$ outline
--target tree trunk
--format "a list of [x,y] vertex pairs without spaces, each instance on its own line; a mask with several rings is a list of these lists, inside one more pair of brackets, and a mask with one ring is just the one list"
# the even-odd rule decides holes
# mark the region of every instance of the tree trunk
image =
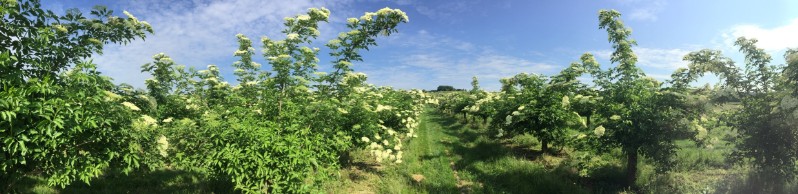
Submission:
[[628,186],[634,186],[635,184],[637,170],[638,156],[637,149],[633,149],[632,151],[628,151],[627,154],[627,167],[626,178],[626,182]]
[[544,153],[548,150],[548,140],[544,138],[543,140],[542,138],[541,145],[541,152]]

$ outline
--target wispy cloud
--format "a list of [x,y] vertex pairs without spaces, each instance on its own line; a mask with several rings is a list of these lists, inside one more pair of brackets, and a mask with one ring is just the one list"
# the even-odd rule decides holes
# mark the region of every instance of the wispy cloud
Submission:
[[646,21],[656,21],[658,18],[658,14],[664,10],[668,3],[664,0],[616,0],[621,4],[632,8],[629,17],[631,20]]
[[443,22],[452,23],[462,21],[460,17],[455,17],[472,10],[475,9],[477,4],[481,3],[481,0],[465,1],[444,1],[402,0],[395,2],[400,5],[408,5],[413,7],[418,13],[431,19]]
[[770,28],[764,28],[760,26],[747,24],[734,26],[722,35],[725,41],[724,41],[727,46],[731,47],[736,39],[739,37],[754,38],[758,40],[757,46],[764,49],[772,52],[779,51],[789,48],[793,48],[798,47],[798,28],[798,18],[796,18],[783,25]]
[[[105,55],[97,55],[93,57],[95,63],[99,64],[99,69],[120,83],[129,83],[135,86],[143,87],[143,80],[150,76],[140,73],[139,67],[143,64],[150,62],[153,55],[163,52],[171,56],[177,63],[202,68],[209,64],[226,65],[233,63],[232,52],[237,49],[235,34],[242,33],[257,41],[262,35],[277,36],[282,28],[282,18],[304,13],[309,7],[332,7],[337,5],[325,2],[315,2],[308,0],[282,1],[238,0],[226,1],[183,1],[166,3],[146,0],[133,2],[122,6],[142,20],[146,20],[153,25],[155,33],[147,37],[145,41],[135,41],[127,45],[108,45],[104,51]],[[330,25],[324,24],[319,27],[324,36],[335,36],[332,31]],[[231,68],[222,68],[223,71],[232,71]],[[341,13],[333,12],[334,17]]]
[[[369,74],[369,81],[378,85],[388,85],[401,88],[418,88],[431,89],[439,85],[452,85],[458,88],[470,88],[471,77],[476,76],[480,79],[481,87],[490,90],[497,90],[501,87],[498,81],[500,78],[512,76],[519,73],[540,73],[551,74],[558,67],[551,64],[533,61],[525,58],[494,52],[488,47],[484,47],[446,36],[434,34],[424,31],[402,35],[385,45],[398,48],[392,57],[379,66],[375,65],[364,64],[358,70]],[[409,51],[405,48],[415,48]]]
[[683,61],[683,57],[691,51],[682,49],[668,49],[646,48],[642,47],[640,48],[636,48],[635,52],[638,56],[638,63],[644,66],[652,67],[667,70],[674,70],[681,67],[687,67],[687,62]]

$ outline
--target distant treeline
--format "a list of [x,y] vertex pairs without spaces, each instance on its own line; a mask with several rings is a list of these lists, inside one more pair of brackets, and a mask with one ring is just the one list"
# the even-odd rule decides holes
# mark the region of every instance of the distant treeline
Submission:
[[452,86],[448,85],[439,85],[436,90],[422,90],[425,92],[433,92],[450,91],[467,91],[464,89],[457,89]]

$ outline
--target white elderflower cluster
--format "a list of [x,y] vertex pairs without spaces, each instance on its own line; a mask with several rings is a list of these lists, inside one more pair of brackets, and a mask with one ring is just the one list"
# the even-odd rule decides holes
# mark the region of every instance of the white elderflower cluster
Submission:
[[227,82],[223,82],[219,83],[220,84],[214,86],[214,88],[219,89],[221,89],[229,86],[229,83]]
[[106,97],[105,100],[108,101],[114,101],[122,99],[122,96],[121,96],[117,94],[106,90],[107,91],[103,91]]
[[134,23],[138,23],[138,19],[130,13],[129,12],[125,10],[124,12],[123,10],[123,14],[126,15],[126,16],[134,21]]
[[169,147],[169,145],[168,138],[163,135],[162,135],[156,140],[158,152],[161,156],[166,157],[168,156],[168,152],[167,151]]
[[237,50],[234,52],[234,56],[244,56],[248,54],[250,52],[246,50]]
[[218,83],[218,79],[215,77],[210,77],[203,80],[206,82],[211,83]]
[[359,23],[359,20],[356,18],[348,18],[347,21],[347,23],[351,25],[355,25],[355,24]]
[[362,16],[361,15],[360,20],[365,21],[371,21],[374,16],[376,16],[376,14],[372,12],[367,12]]
[[[374,140],[368,147],[369,153],[376,158],[374,159],[378,162],[388,161],[396,163],[402,163],[402,143],[401,139],[397,135],[399,134],[395,132],[389,134],[390,137],[383,138],[377,134],[374,135]],[[371,140],[365,136],[360,139],[365,142],[370,142]],[[389,129],[388,132],[393,131]]]
[[393,107],[388,105],[384,105],[378,104],[375,110],[373,111],[375,112],[379,112],[388,110],[392,110],[394,109]]
[[562,99],[562,107],[568,107],[570,104],[570,100],[568,96],[564,96]]
[[93,44],[98,45],[103,45],[103,42],[97,39],[93,38],[89,38],[88,41]]
[[293,40],[298,39],[299,35],[296,33],[291,33],[287,35],[286,39],[289,40]]
[[162,122],[165,123],[171,123],[173,121],[173,117],[168,117],[168,118],[163,120]]
[[142,115],[140,118],[141,122],[146,126],[153,126],[157,127],[158,125],[158,121],[155,119],[147,115]]
[[365,87],[354,87],[353,90],[357,93],[363,93],[367,91],[368,89]]
[[697,132],[697,133],[695,137],[697,139],[703,139],[707,137],[708,131],[702,126],[700,124],[697,120],[693,120],[691,123],[690,129],[691,129]]
[[67,33],[68,31],[68,30],[65,26],[56,24],[57,25],[52,25],[51,27],[55,29],[57,31],[63,33]]
[[413,133],[414,129],[418,127],[419,122],[415,120],[415,119],[411,117],[407,117],[402,120],[402,122],[406,128],[411,132],[407,133],[410,135],[408,136],[412,135],[412,137],[417,137],[417,135]]
[[250,65],[252,68],[257,69],[261,67],[262,65],[259,63],[255,62],[251,62]]
[[213,65],[208,65],[207,68],[209,71],[214,72],[218,72],[219,70],[217,66]]
[[309,13],[310,15],[319,16],[323,17],[325,19],[329,17],[330,11],[327,9],[323,7],[321,9],[317,8],[309,8]]
[[376,12],[377,15],[381,15],[385,16],[386,15],[395,14],[400,15],[405,22],[409,22],[409,18],[408,18],[407,14],[399,9],[391,9],[386,7],[381,9]]
[[312,18],[308,15],[303,15],[305,14],[297,16],[297,20],[302,21],[306,21],[311,19]]
[[130,109],[136,111],[140,111],[140,108],[138,107],[134,104],[126,101],[127,102],[122,102],[121,104]]
[[470,105],[465,107],[464,109],[465,111],[474,113],[479,111],[480,110],[480,106],[476,104],[474,105]]
[[333,39],[329,41],[328,44],[328,45],[332,46],[336,46],[340,45],[341,41],[338,39]]
[[594,133],[595,135],[600,137],[604,135],[605,131],[605,128],[603,126],[599,126],[594,129]]
[[245,82],[240,85],[249,86],[257,85],[258,83],[258,81],[247,81],[249,82]]
[[348,114],[349,112],[348,111],[344,109],[339,107],[338,109],[337,107],[337,111],[340,113],[344,114]]

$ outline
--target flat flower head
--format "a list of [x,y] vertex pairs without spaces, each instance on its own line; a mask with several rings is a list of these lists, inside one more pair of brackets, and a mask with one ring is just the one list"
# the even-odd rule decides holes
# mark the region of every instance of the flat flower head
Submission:
[[600,137],[601,136],[603,136],[605,132],[605,128],[602,126],[598,126],[600,127],[596,127],[594,130],[594,134]]
[[103,92],[106,96],[106,100],[111,101],[118,100],[122,98],[121,96],[115,93],[108,91],[103,91]]
[[149,126],[157,126],[157,120],[147,115],[143,115],[142,114],[141,119],[143,122],[145,124]]
[[157,140],[157,148],[161,156],[166,157],[168,156],[168,152],[167,151],[169,147],[169,145],[168,138],[167,138],[163,135],[161,135]]
[[300,36],[296,33],[291,33],[287,35],[287,39],[290,40],[294,40],[298,38]]
[[357,18],[348,18],[347,21],[349,24],[354,25],[360,22],[359,21]]
[[123,105],[128,108],[135,111],[140,111],[139,106],[138,108],[135,104],[128,102],[122,102],[122,106]]

